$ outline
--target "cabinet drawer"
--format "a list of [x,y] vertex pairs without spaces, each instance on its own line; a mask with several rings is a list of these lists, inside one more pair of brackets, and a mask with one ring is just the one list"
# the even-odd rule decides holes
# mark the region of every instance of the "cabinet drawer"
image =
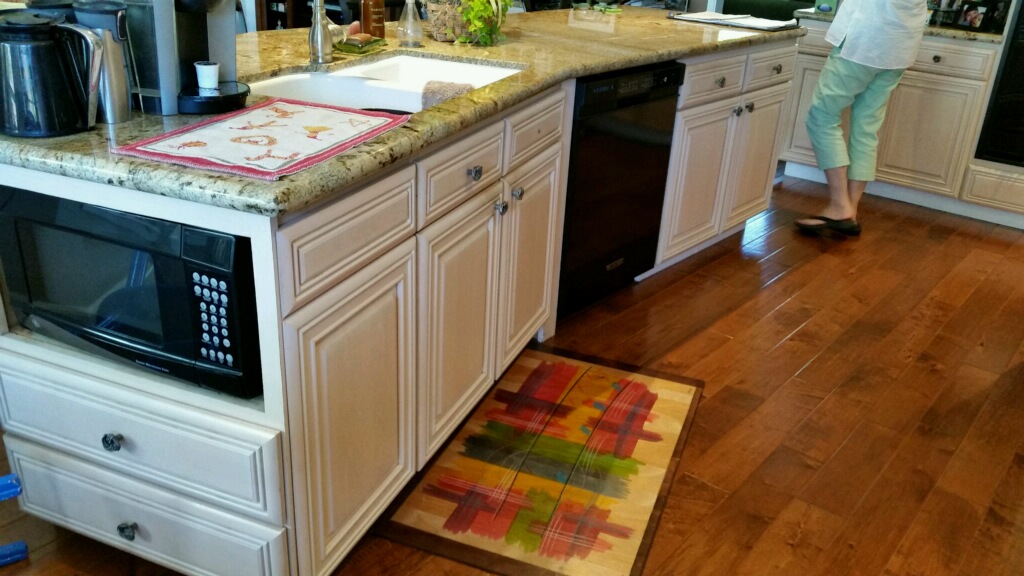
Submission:
[[527,159],[531,158],[561,139],[565,106],[565,94],[559,90],[549,96],[534,104],[507,117],[505,121],[505,145],[504,174],[517,167]]
[[28,512],[69,528],[105,543],[185,573],[218,576],[285,575],[288,567],[285,532],[283,528],[272,528],[234,516],[172,493],[149,486],[7,434],[4,438],[12,471],[20,476],[23,488],[20,505]]
[[108,398],[103,392],[104,385],[83,377],[66,373],[40,364],[25,372],[6,369],[0,373],[0,419],[5,431],[92,461],[103,467],[153,483],[251,517],[276,524],[283,523],[280,440],[277,432],[206,415],[147,398]]
[[285,316],[349,276],[363,266],[413,235],[415,231],[415,167],[409,167],[281,229],[277,232],[277,251],[279,255],[281,314]]
[[798,49],[799,53],[804,54],[827,56],[835,46],[825,40],[826,29],[822,29],[808,28],[807,34],[798,39]]
[[968,79],[988,80],[991,76],[996,57],[996,49],[985,47],[965,46],[964,43],[950,44],[933,41],[924,41],[919,49],[915,62],[911,67],[912,70]]
[[788,47],[750,55],[746,70],[743,90],[747,92],[790,81],[794,72],[796,52],[796,45]]
[[488,186],[497,181],[502,172],[504,133],[504,123],[499,121],[417,162],[417,180],[418,200],[417,229],[421,229]]
[[740,94],[747,60],[747,55],[718,59],[692,64],[687,63],[686,72],[686,78],[682,87],[682,91],[684,95],[683,106],[688,107]]

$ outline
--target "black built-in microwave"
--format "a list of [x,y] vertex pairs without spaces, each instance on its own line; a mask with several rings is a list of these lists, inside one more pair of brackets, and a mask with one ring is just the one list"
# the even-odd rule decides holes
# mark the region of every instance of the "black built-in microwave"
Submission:
[[251,398],[263,394],[250,241],[246,238],[8,187],[0,185],[0,260],[10,302],[20,325],[107,356],[112,355],[143,367],[238,397]]

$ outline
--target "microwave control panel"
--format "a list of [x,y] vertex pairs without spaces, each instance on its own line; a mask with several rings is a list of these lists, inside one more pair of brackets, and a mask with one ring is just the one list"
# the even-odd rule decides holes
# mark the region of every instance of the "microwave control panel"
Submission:
[[201,359],[230,368],[236,368],[236,353],[231,339],[235,337],[235,327],[229,318],[232,302],[227,278],[193,271],[191,277],[194,300],[197,304],[195,312],[198,317],[198,325],[201,330],[199,334],[199,349]]

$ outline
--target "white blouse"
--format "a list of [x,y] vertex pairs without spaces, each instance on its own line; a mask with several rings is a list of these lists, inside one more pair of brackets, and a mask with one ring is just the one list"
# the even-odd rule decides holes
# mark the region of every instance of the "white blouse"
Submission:
[[840,55],[845,59],[871,67],[887,69],[906,69],[913,63],[922,39],[928,16],[927,0],[844,0],[826,34],[825,39],[836,47],[842,44]]

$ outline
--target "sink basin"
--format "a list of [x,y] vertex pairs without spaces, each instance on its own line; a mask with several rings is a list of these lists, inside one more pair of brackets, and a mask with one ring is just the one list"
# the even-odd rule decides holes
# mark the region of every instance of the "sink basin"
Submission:
[[399,55],[374,62],[354,66],[330,73],[299,73],[250,83],[251,94],[288,98],[305,101],[361,109],[379,109],[412,112],[422,111],[422,93],[427,82],[431,80],[468,84],[478,88],[519,72],[517,69],[472,63],[443,60],[418,56]]
[[375,80],[412,86],[417,85],[421,87],[431,80],[441,80],[449,82],[470,84],[478,88],[516,73],[520,70],[505,67],[404,55],[399,55],[379,61],[340,70],[331,74],[336,76],[359,77]]
[[252,94],[284,98],[361,109],[380,109],[407,112],[416,112],[422,109],[422,86],[418,89],[356,77],[337,76],[323,73],[299,73],[251,83],[250,88]]

